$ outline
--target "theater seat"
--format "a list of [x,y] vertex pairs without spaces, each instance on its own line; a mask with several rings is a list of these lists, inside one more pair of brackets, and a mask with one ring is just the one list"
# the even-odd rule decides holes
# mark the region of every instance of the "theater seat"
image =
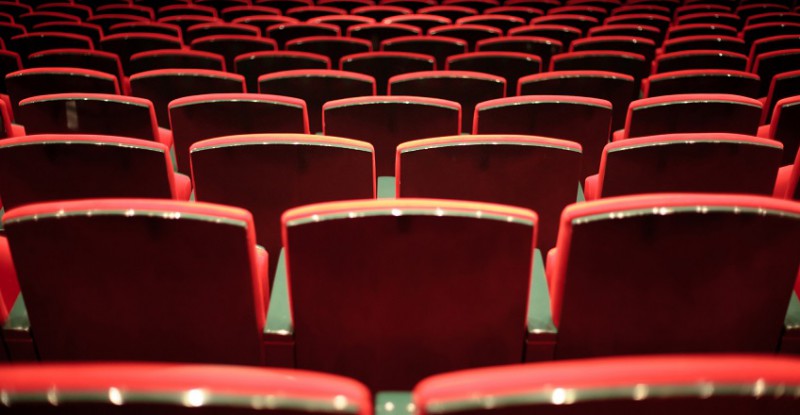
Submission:
[[377,96],[344,99],[328,102],[323,108],[325,135],[343,137],[366,141],[373,145],[375,150],[377,176],[395,176],[395,154],[397,146],[401,143],[408,140],[460,134],[461,106],[456,102],[438,99],[413,96]]
[[127,360],[201,362],[256,365],[263,362],[262,334],[269,294],[266,275],[266,251],[257,251],[252,216],[244,209],[204,203],[146,199],[90,199],[79,201],[62,201],[29,205],[7,211],[3,220],[39,356],[43,361],[84,360]]
[[296,134],[251,134],[210,139],[191,144],[191,165],[197,200],[238,206],[249,210],[254,216],[258,243],[272,253],[270,260],[270,283],[273,279],[281,247],[281,215],[286,209],[312,203],[351,199],[370,199],[375,197],[374,154],[372,146],[365,142],[331,137]]
[[650,194],[606,199],[567,206],[562,215],[557,246],[547,257],[547,282],[535,282],[540,288],[539,306],[549,302],[544,292],[549,293],[550,307],[543,307],[529,316],[529,357],[544,357],[545,342],[539,341],[543,332],[552,337],[549,357],[559,359],[631,354],[735,352],[774,353],[778,348],[799,265],[796,242],[800,236],[800,203],[765,196],[693,194]]
[[614,132],[613,137],[615,141],[620,139],[662,134],[693,132],[721,132],[750,135],[756,135],[761,117],[762,105],[760,101],[742,96],[726,94],[676,94],[642,99],[635,101],[629,106],[625,129]]
[[456,372],[430,377],[419,383],[414,390],[412,399],[419,415],[442,414],[454,415],[469,414],[595,414],[599,415],[668,414],[698,415],[703,414],[755,415],[760,414],[786,415],[796,413],[800,407],[800,401],[782,391],[795,389],[800,383],[800,360],[765,356],[731,355],[713,355],[702,355],[605,358],[498,367]]
[[379,199],[372,201],[349,201],[310,205],[289,210],[283,216],[284,235],[297,367],[351,376],[367,384],[373,391],[408,389],[425,376],[461,368],[520,362],[522,357],[521,345],[529,287],[536,214],[526,209],[484,203],[423,199]]
[[233,135],[267,133],[292,133],[305,134],[309,133],[308,118],[305,102],[300,99],[277,95],[234,93],[227,94],[201,94],[176,99],[169,104],[169,113],[172,132],[175,138],[178,169],[186,173],[190,172],[189,153],[190,147],[196,142],[210,138]]
[[490,135],[456,136],[410,141],[399,145],[397,151],[397,197],[420,197],[483,201],[524,207],[538,212],[539,222],[537,246],[545,252],[554,246],[560,214],[564,207],[576,201],[582,159],[581,146],[575,142],[534,136],[494,134]]
[[599,174],[588,179],[585,187],[586,199],[644,193],[683,192],[733,193],[771,195],[782,159],[783,145],[776,141],[738,134],[720,133],[686,133],[632,138],[608,144],[603,151]]
[[190,189],[188,177],[174,174],[168,148],[164,144],[140,139],[111,136],[54,134],[10,138],[0,141],[0,194],[2,194],[4,207],[8,210],[25,204],[55,200],[106,197],[138,197],[176,199],[188,200]]
[[371,397],[364,385],[344,377],[304,371],[226,366],[157,363],[61,363],[51,364],[7,366],[0,368],[0,391],[9,398],[0,405],[6,413],[17,415],[49,413],[74,414],[98,411],[107,414],[143,413],[172,415],[217,413],[234,414],[257,414],[265,411],[292,414],[334,414],[344,412],[361,415],[372,414]]

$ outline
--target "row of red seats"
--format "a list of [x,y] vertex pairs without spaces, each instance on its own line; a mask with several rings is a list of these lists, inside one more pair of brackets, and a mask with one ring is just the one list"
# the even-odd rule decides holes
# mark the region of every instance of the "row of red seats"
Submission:
[[412,198],[337,201],[295,207],[282,214],[283,251],[270,252],[279,258],[274,285],[268,286],[267,252],[258,248],[252,214],[241,208],[197,202],[132,199],[93,199],[24,205],[5,212],[2,264],[14,264],[2,277],[6,281],[18,279],[24,304],[17,300],[3,333],[10,353],[31,349],[31,337],[41,360],[141,360],[283,365],[355,377],[375,391],[408,389],[425,376],[458,369],[541,360],[661,353],[714,352],[798,352],[798,302],[794,292],[800,261],[795,244],[800,236],[799,202],[760,196],[693,194],[648,194],[569,204],[561,215],[557,244],[544,258],[538,249],[539,218],[532,210],[490,203]]
[[[536,75],[524,78],[521,87],[530,95],[503,98],[503,81],[490,76],[444,71],[412,73],[391,78],[390,89],[400,95],[352,97],[371,94],[374,87],[372,79],[361,75],[348,77],[346,72],[319,70],[281,72],[260,77],[261,91],[288,96],[242,94],[243,80],[237,75],[222,76],[214,71],[159,70],[133,76],[133,92],[148,99],[108,95],[118,90],[113,78],[75,70],[35,69],[18,72],[8,78],[12,101],[18,102],[16,121],[27,127],[27,134],[75,133],[115,135],[156,140],[176,149],[178,171],[189,173],[188,152],[190,145],[203,139],[227,135],[276,132],[305,133],[321,131],[325,134],[369,141],[378,149],[378,176],[394,176],[394,148],[402,141],[470,132],[477,134],[519,134],[543,136],[575,141],[583,147],[585,158],[581,178],[597,173],[602,149],[617,126],[614,139],[674,133],[713,132],[755,135],[780,141],[786,147],[780,165],[791,165],[798,150],[797,97],[784,98],[776,103],[776,110],[769,126],[760,127],[764,111],[760,101],[731,94],[679,94],[719,77],[721,87],[736,90],[738,80],[725,73],[683,78],[649,78],[646,83],[656,96],[630,102],[625,97],[631,86],[631,80],[603,72],[564,72],[556,76]],[[5,116],[5,136],[20,135]],[[83,82],[82,93],[48,94],[74,89],[77,81]],[[610,100],[550,94],[580,94],[604,96]],[[795,71],[785,79],[797,80]],[[556,119],[582,122],[551,122]]]
[[537,413],[624,414],[680,412],[684,414],[779,415],[797,413],[800,363],[795,359],[742,356],[687,356],[683,357],[617,358],[505,367],[450,373],[423,380],[408,394],[400,398],[381,393],[373,399],[363,385],[351,379],[312,372],[205,365],[157,364],[70,364],[23,366],[0,368],[0,391],[5,398],[0,404],[8,414],[74,413],[99,410],[107,414],[147,413],[154,414],[199,414],[203,413],[254,414],[266,411],[293,414],[416,414],[478,414]]

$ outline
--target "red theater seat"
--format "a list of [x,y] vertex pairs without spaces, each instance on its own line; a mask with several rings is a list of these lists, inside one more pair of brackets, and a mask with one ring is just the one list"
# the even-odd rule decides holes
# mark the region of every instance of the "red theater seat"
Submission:
[[367,24],[376,23],[375,19],[366,16],[344,15],[331,15],[329,16],[324,16],[311,19],[307,22],[316,24],[319,23],[332,24],[340,28],[340,33],[347,33],[347,28],[360,24]]
[[374,145],[376,161],[376,176],[395,176],[395,154],[397,146],[401,143],[408,140],[460,134],[460,125],[461,107],[458,103],[439,99],[408,96],[376,96],[344,99],[328,102],[323,108],[325,135],[344,137],[366,141]]
[[583,37],[580,30],[570,26],[550,24],[541,24],[534,26],[526,26],[514,28],[508,31],[508,35],[514,37],[518,36],[533,37],[539,37],[551,39],[560,42],[563,46],[563,50],[567,50],[573,40]]
[[160,69],[203,69],[221,71],[226,69],[224,57],[214,53],[201,51],[187,50],[179,50],[167,49],[165,50],[156,50],[137,53],[131,56],[129,63],[131,74]]
[[687,415],[717,414],[754,415],[768,413],[777,415],[792,414],[798,410],[798,400],[781,393],[752,393],[763,384],[766,390],[793,388],[800,382],[800,362],[796,359],[739,355],[692,355],[684,356],[623,357],[520,365],[455,372],[427,378],[414,388],[413,399],[418,414],[427,415],[446,412],[451,415],[474,414],[518,414],[522,413],[553,414],[610,414],[629,415],[645,413],[679,413]]
[[460,39],[467,42],[468,51],[474,51],[478,42],[482,40],[499,37],[503,35],[503,31],[497,28],[488,25],[468,24],[456,24],[452,25],[439,26],[429,29],[428,34],[432,36],[440,36]]
[[99,25],[83,22],[60,21],[56,22],[41,23],[36,25],[31,32],[54,32],[78,35],[89,37],[92,41],[93,46],[98,47],[103,35],[103,29]]
[[436,60],[436,68],[444,68],[446,65],[446,59],[450,56],[467,52],[467,42],[456,38],[440,36],[411,36],[407,37],[400,37],[387,40],[381,44],[381,51],[404,52],[423,54],[433,56]]
[[169,113],[172,131],[174,136],[179,170],[186,173],[190,172],[189,155],[190,147],[199,141],[211,138],[232,135],[266,133],[291,133],[308,134],[309,128],[305,102],[299,99],[276,95],[229,93],[227,94],[207,94],[190,96],[174,100],[169,105]]
[[305,37],[318,36],[341,36],[339,27],[333,24],[321,23],[285,23],[283,24],[275,24],[269,27],[266,32],[268,37],[277,42],[277,49],[284,50],[287,42],[291,40]]
[[188,178],[178,177],[174,174],[168,148],[160,143],[139,139],[110,136],[76,134],[72,135],[53,134],[10,138],[0,141],[0,190],[2,194],[4,207],[8,210],[25,204],[66,199],[77,199],[101,197],[134,197],[188,199]]
[[461,71],[445,71],[413,72],[412,73],[394,76],[389,81],[389,94],[394,95],[401,95],[424,96],[454,101],[460,103],[462,108],[461,131],[468,132],[473,130],[473,114],[476,105],[485,101],[504,97],[506,90],[506,82],[504,78],[477,72]]
[[699,36],[690,36],[666,40],[662,47],[663,53],[669,53],[693,50],[717,50],[743,54],[747,53],[748,49],[746,44],[741,38],[729,36],[715,35],[701,35]]
[[415,36],[423,34],[422,30],[418,27],[399,23],[370,23],[351,26],[346,30],[347,36],[370,41],[372,45],[372,50],[380,50],[380,46],[383,41],[389,39],[404,36]]
[[435,60],[432,56],[414,53],[404,52],[368,52],[349,55],[342,57],[341,62],[341,69],[347,71],[360,73],[371,76],[376,79],[376,95],[387,95],[388,80],[393,76],[407,73],[425,71],[431,71],[435,69]]
[[117,77],[97,71],[75,68],[34,68],[21,70],[6,75],[6,83],[14,114],[18,114],[20,101],[34,96],[58,93],[77,92],[111,94],[120,94]]
[[519,79],[518,95],[559,95],[582,96],[602,99],[608,101],[612,104],[612,132],[624,127],[628,106],[638,94],[633,77],[620,73],[600,71],[557,71],[531,75]]
[[748,56],[737,53],[713,50],[691,50],[682,52],[666,53],[661,55],[656,58],[653,63],[653,74],[658,74],[675,71],[699,69],[722,69],[742,71],[746,71],[749,65]]
[[[62,201],[30,205],[8,211],[3,219],[37,349],[42,360],[123,360],[172,361],[258,365],[264,361],[262,338],[269,293],[266,271],[266,252],[257,249],[251,213],[239,208],[203,203],[145,199],[92,199],[83,201]],[[45,267],[39,256],[43,252],[53,259]]]
[[397,150],[397,197],[421,197],[480,201],[519,206],[533,210],[538,213],[537,247],[545,251],[554,247],[561,212],[567,205],[575,202],[580,175],[582,154],[580,145],[574,142],[533,136],[513,135],[474,135],[470,136],[454,136],[412,141],[401,144]]
[[53,49],[63,49],[67,48],[76,49],[93,49],[93,45],[91,39],[85,36],[53,32],[35,32],[26,34],[15,36],[7,43],[9,48],[19,54],[24,65],[27,61],[30,54]]
[[745,135],[721,133],[685,133],[632,138],[608,144],[603,151],[599,174],[586,180],[586,199],[648,193],[679,192],[714,193],[732,193],[772,195],[784,148],[779,142]]
[[[583,148],[583,159],[580,174],[581,179],[597,172],[602,148],[609,140],[612,117],[612,106],[610,102],[600,99],[576,96],[542,95],[528,95],[485,101],[475,107],[475,123],[474,134],[521,134],[555,138],[577,142]],[[552,122],[559,119],[562,122]]]
[[193,40],[208,36],[225,35],[236,35],[257,37],[261,35],[261,31],[259,27],[239,23],[217,22],[211,23],[203,23],[191,26],[187,30],[184,39],[185,43],[191,44]]
[[[542,333],[557,337],[551,344],[550,356],[557,359],[630,354],[723,352],[774,353],[778,348],[800,261],[795,244],[800,236],[800,203],[762,196],[691,194],[651,194],[606,199],[569,206],[563,211],[556,249],[547,256],[547,289],[540,280],[538,286],[550,295],[550,307],[541,307],[529,320],[529,357],[546,355]],[[614,255],[620,252],[627,253],[624,262]],[[754,272],[765,278],[753,278]],[[540,305],[548,299],[540,296]]]
[[753,62],[751,72],[755,73],[760,76],[762,81],[761,88],[761,96],[767,96],[772,79],[778,74],[796,70],[800,70],[800,49],[785,49],[785,50],[763,53],[757,56],[755,62]]
[[[351,376],[366,383],[372,390],[406,390],[425,376],[461,368],[520,362],[522,355],[522,341],[534,244],[533,236],[537,221],[535,213],[526,209],[485,203],[426,199],[381,199],[372,201],[350,201],[310,205],[289,210],[283,215],[283,223],[297,367]],[[331,243],[330,235],[337,235],[336,243]]]
[[[313,413],[324,414],[341,413],[343,405],[351,414],[370,415],[372,411],[371,397],[368,390],[361,384],[348,378],[319,373],[281,369],[253,368],[215,365],[152,363],[61,363],[51,364],[7,366],[0,369],[0,389],[9,394],[7,412],[14,415],[47,413],[56,412],[65,414],[82,413],[99,410],[107,414],[139,413],[185,415],[202,413],[255,414],[263,412],[262,406],[269,406],[271,411],[290,414],[308,414],[305,408],[314,407]],[[57,406],[46,400],[28,401],[27,396],[43,396],[49,394],[58,402]]]
[[195,69],[163,69],[138,73],[130,77],[132,95],[150,100],[154,105],[159,126],[168,129],[170,125],[168,110],[169,103],[178,98],[194,95],[214,93],[240,93],[245,92],[244,76],[218,71]]
[[[526,36],[508,36],[485,39],[477,43],[476,50],[480,52],[494,51],[526,53],[535,55],[540,58],[542,63],[541,67],[544,71],[549,68],[549,63],[552,56],[563,51],[563,46],[560,41],[544,37]],[[508,94],[512,95],[517,91],[513,91]]]
[[258,77],[266,74],[289,70],[310,69],[331,69],[331,64],[330,59],[326,56],[312,53],[295,51],[267,51],[239,55],[234,62],[235,68],[235,72],[244,76],[246,80],[248,92],[258,92]]
[[215,53],[225,58],[226,68],[234,69],[235,58],[243,54],[250,53],[268,51],[273,51],[277,49],[277,43],[272,39],[268,39],[245,35],[214,35],[196,39],[191,42],[191,49],[208,52]]
[[770,139],[780,141],[784,146],[784,152],[781,165],[788,165],[792,164],[795,155],[800,148],[800,96],[793,96],[782,99],[775,104],[775,109],[769,125],[764,127],[759,131],[760,135]]
[[258,80],[260,93],[283,95],[295,97],[305,100],[308,110],[309,120],[309,130],[312,134],[323,131],[322,114],[323,105],[329,101],[353,97],[375,95],[375,79],[369,76],[352,72],[333,70],[295,70],[293,71],[284,71],[260,76]]
[[676,71],[653,75],[643,81],[643,98],[666,95],[679,94],[708,93],[716,93],[740,95],[752,98],[759,98],[760,78],[755,74],[739,71],[707,69],[695,70]]
[[129,22],[125,23],[121,23],[111,26],[106,32],[107,35],[126,33],[143,33],[158,34],[180,38],[182,38],[182,34],[181,27],[173,24],[158,22]]
[[521,77],[539,73],[542,67],[542,60],[537,56],[529,54],[516,52],[474,52],[450,56],[447,61],[447,65],[445,69],[450,70],[478,72],[498,76],[506,80],[506,96],[512,96],[516,94],[518,81]]
[[800,95],[800,70],[784,72],[778,74],[773,77],[768,93],[764,102],[764,112],[762,118],[762,123],[769,123],[772,117],[777,102],[785,98]]
[[667,39],[670,40],[693,36],[723,36],[734,37],[738,36],[738,32],[736,28],[730,26],[715,24],[698,23],[696,24],[687,24],[674,26],[670,27],[667,33]]
[[158,128],[153,103],[144,99],[117,95],[80,93],[64,93],[31,97],[20,102],[20,113],[16,121],[26,126],[26,134],[82,134],[109,135],[142,139],[159,142],[172,148],[172,135],[170,131]]
[[761,117],[762,105],[760,101],[742,96],[723,94],[680,94],[641,99],[634,102],[629,106],[625,129],[614,133],[614,140],[625,138],[662,134],[697,132],[723,132],[750,135],[756,135]]
[[131,74],[129,61],[132,55],[141,52],[164,49],[174,49],[181,50],[183,46],[179,38],[158,34],[136,33],[121,33],[114,35],[109,35],[104,37],[100,44],[100,49],[109,52],[117,54],[127,75]]
[[191,145],[191,162],[197,200],[239,206],[253,213],[256,228],[257,242],[270,252],[270,284],[273,279],[282,245],[281,238],[281,213],[290,208],[312,203],[351,199],[370,199],[375,197],[374,156],[372,146],[365,142],[331,137],[294,134],[255,134],[243,136],[231,136],[201,141]]
[[632,53],[611,51],[586,51],[582,52],[572,52],[555,55],[551,61],[551,71],[576,70],[586,70],[607,71],[620,73],[632,76],[634,78],[635,88],[638,91],[641,80],[649,75],[650,71],[650,65],[644,56]]
[[571,43],[571,51],[575,52],[586,51],[612,51],[627,52],[637,54],[644,56],[647,62],[651,62],[655,56],[656,52],[656,43],[650,39],[638,37],[624,36],[613,36],[608,35],[604,36],[595,36],[577,40]]
[[370,52],[372,49],[372,43],[364,39],[335,36],[311,36],[292,40],[286,43],[285,47],[287,51],[291,51],[313,53],[330,58],[332,68],[340,68],[340,59],[344,56],[353,54]]
[[118,58],[115,54],[96,50],[80,49],[53,49],[31,54],[28,59],[27,67],[32,68],[39,68],[48,67],[52,68],[65,67],[82,68],[102,72],[114,76],[120,81],[123,91],[127,91],[127,83],[123,73],[121,64]]
[[588,34],[589,37],[609,36],[629,36],[645,38],[653,41],[656,45],[660,45],[664,37],[664,35],[657,27],[638,24],[628,24],[620,23],[593,27]]

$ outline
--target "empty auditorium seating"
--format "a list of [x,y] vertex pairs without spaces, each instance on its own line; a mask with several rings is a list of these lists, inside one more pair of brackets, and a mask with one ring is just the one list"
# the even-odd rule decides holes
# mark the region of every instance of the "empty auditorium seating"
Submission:
[[217,71],[197,69],[163,69],[137,73],[130,77],[132,95],[150,100],[154,106],[159,126],[169,128],[168,104],[175,99],[187,96],[211,93],[236,93],[245,92],[244,77],[240,75]]
[[129,61],[131,56],[140,52],[163,49],[182,49],[182,44],[180,39],[166,35],[139,33],[122,33],[106,36],[101,40],[99,49],[117,54],[127,75],[131,74]]
[[713,133],[685,133],[632,138],[608,144],[603,151],[599,174],[587,180],[585,189],[586,199],[648,193],[679,192],[714,193],[731,193],[772,195],[778,170],[782,164],[783,146],[777,141],[737,134]]
[[54,49],[62,49],[66,48],[77,49],[92,49],[93,45],[91,39],[85,36],[53,32],[35,32],[22,35],[15,36],[7,43],[10,48],[19,54],[22,59],[23,63],[26,63],[29,56],[34,53]]
[[[16,415],[49,412],[70,413],[97,409],[108,414],[120,414],[134,412],[189,414],[211,411],[242,414],[262,413],[262,404],[276,411],[291,413],[308,413],[304,408],[313,407],[315,413],[332,414],[340,412],[342,406],[355,414],[366,415],[372,412],[370,393],[362,384],[347,378],[318,373],[289,370],[192,364],[112,363],[62,363],[54,364],[7,366],[0,368],[0,388],[8,397],[3,410]],[[32,396],[45,396],[49,394],[54,399],[28,400]]]
[[343,99],[329,102],[323,107],[324,131],[325,135],[351,138],[366,141],[375,146],[376,176],[395,176],[395,152],[398,145],[406,141],[418,139],[460,134],[461,105],[457,103],[440,99],[409,96],[378,96]]
[[52,49],[28,55],[27,68],[56,67],[68,67],[88,69],[106,73],[116,77],[120,82],[120,86],[124,93],[128,91],[127,83],[118,57],[114,54],[97,50],[81,49]]
[[603,50],[627,52],[642,55],[649,63],[655,57],[656,51],[656,43],[650,39],[638,37],[615,35],[617,36],[605,35],[585,38],[574,41],[571,45],[571,51],[575,52],[596,50]]
[[770,123],[774,108],[777,102],[784,98],[800,95],[800,70],[794,70],[780,73],[774,76],[770,85],[768,94],[764,100],[764,111],[762,117],[762,124]]
[[191,44],[191,49],[219,54],[225,58],[226,68],[234,68],[234,61],[237,56],[248,53],[277,50],[277,43],[272,39],[267,39],[244,35],[214,35],[195,39]]
[[725,94],[679,94],[658,97],[646,98],[635,101],[629,106],[625,129],[614,133],[614,139],[637,137],[651,135],[690,132],[723,132],[752,135],[757,133],[763,105],[757,100],[741,96]]
[[600,99],[576,96],[544,95],[528,95],[485,101],[475,107],[475,126],[473,134],[520,134],[542,136],[574,141],[580,144],[583,150],[583,158],[580,176],[582,178],[597,172],[601,153],[604,145],[608,142],[612,117],[612,106],[610,102]]
[[69,93],[35,96],[21,101],[17,122],[26,126],[26,134],[85,134],[108,135],[136,138],[159,142],[168,147],[172,147],[172,134],[167,130],[158,127],[152,102],[145,99],[107,94]]
[[365,142],[331,137],[294,134],[252,134],[241,136],[232,136],[201,141],[191,145],[191,165],[197,200],[243,207],[253,214],[258,243],[270,251],[270,284],[273,278],[281,249],[281,214],[289,208],[312,203],[338,200],[375,198],[374,157],[372,146]]
[[474,51],[477,43],[482,40],[499,37],[503,35],[502,30],[491,26],[474,24],[457,24],[434,27],[427,32],[433,36],[442,36],[460,39],[466,42],[468,51]]
[[414,388],[413,397],[417,413],[426,415],[445,412],[452,415],[471,414],[530,413],[553,414],[567,413],[620,414],[655,413],[679,413],[689,415],[716,413],[751,415],[769,413],[778,415],[791,414],[798,410],[798,400],[776,391],[794,388],[799,382],[800,363],[797,359],[740,355],[691,355],[687,356],[648,356],[605,358],[478,369],[433,376],[423,381]]
[[518,78],[541,72],[542,60],[537,56],[529,54],[516,52],[493,52],[474,52],[450,56],[447,61],[447,70],[468,71],[484,73],[499,76],[506,80],[506,96],[516,95]]
[[550,24],[540,24],[542,25],[517,27],[509,30],[508,35],[511,36],[523,36],[540,37],[552,39],[561,42],[564,50],[568,50],[569,47],[572,41],[582,37],[581,30],[570,26]]
[[759,98],[760,78],[755,74],[739,71],[707,69],[700,70],[689,70],[668,72],[650,76],[643,83],[643,98],[674,94],[713,93],[731,94],[744,96],[752,98]]
[[268,37],[277,42],[277,49],[285,50],[285,44],[291,40],[305,37],[316,36],[340,36],[340,31],[339,27],[331,24],[323,23],[286,23],[284,24],[276,24],[267,28],[267,33]]
[[[529,339],[535,340],[540,329],[557,334],[552,355],[557,359],[627,354],[714,352],[754,352],[771,353],[777,350],[800,259],[796,254],[796,242],[800,232],[800,204],[771,197],[736,195],[680,194],[653,194],[606,199],[569,206],[563,211],[557,246],[547,257],[547,279],[550,307],[543,307],[535,318],[529,316]],[[625,252],[625,261],[618,257],[619,252]],[[754,272],[767,278],[753,278]]]
[[650,65],[644,56],[632,53],[612,51],[585,51],[581,52],[574,52],[564,53],[553,56],[551,63],[551,71],[574,70],[594,70],[616,72],[632,76],[634,80],[636,87],[638,91],[641,80],[647,76],[650,72]]
[[749,63],[748,57],[742,54],[730,52],[713,50],[690,50],[681,52],[665,53],[655,58],[653,65],[653,73],[657,74],[674,71],[697,69],[727,69],[741,71],[747,70]]
[[800,97],[794,96],[782,99],[775,104],[774,111],[769,125],[759,131],[760,135],[764,137],[779,141],[784,144],[784,152],[781,165],[790,165],[794,159],[794,155],[800,150],[800,114],[797,113],[800,108]]
[[341,69],[347,71],[360,73],[371,76],[376,80],[376,95],[387,95],[388,80],[393,76],[406,73],[424,71],[431,71],[435,69],[435,60],[432,56],[415,53],[405,52],[394,52],[379,51],[373,52],[360,53],[343,56],[340,62]]
[[757,56],[751,71],[757,74],[761,79],[761,96],[767,96],[773,77],[781,73],[796,70],[800,70],[800,49],[786,49],[777,51],[763,53]]
[[145,140],[112,136],[47,134],[4,139],[0,144],[0,190],[6,210],[29,203],[68,199],[76,199],[98,197],[138,197],[188,199],[189,191],[189,178],[174,174],[168,148],[163,144]]
[[244,76],[246,80],[248,92],[258,92],[258,77],[265,74],[288,70],[309,69],[331,69],[331,64],[330,59],[326,56],[312,53],[296,51],[268,51],[241,55],[236,58],[234,62],[235,66],[235,72]]
[[259,93],[283,95],[299,98],[305,100],[307,107],[309,123],[309,131],[313,134],[323,130],[322,117],[322,108],[324,103],[338,99],[353,97],[375,95],[375,80],[370,76],[347,71],[329,70],[294,70],[262,75],[258,79]]
[[[351,376],[365,383],[373,390],[406,390],[426,375],[462,368],[519,362],[523,351],[521,346],[530,277],[536,215],[529,210],[485,203],[423,199],[379,199],[372,201],[348,201],[310,205],[289,210],[283,216],[284,236],[297,367]],[[330,235],[338,235],[332,244]]]
[[18,114],[19,109],[18,105],[21,100],[35,96],[55,93],[78,92],[112,94],[120,94],[117,78],[108,74],[96,71],[76,68],[33,68],[12,72],[6,76],[6,85],[11,102],[13,114]]
[[210,138],[231,135],[266,133],[294,133],[305,134],[309,132],[308,118],[305,101],[299,99],[276,95],[234,93],[218,94],[219,93],[188,96],[174,100],[169,105],[169,118],[174,138],[179,171],[186,173],[190,172],[189,149],[196,142]]
[[292,40],[287,42],[285,46],[287,51],[298,51],[312,53],[325,56],[329,58],[333,68],[340,68],[340,59],[344,56],[353,54],[370,52],[372,49],[372,43],[364,39],[333,36],[312,36]]
[[226,69],[224,58],[220,55],[214,53],[192,50],[179,50],[167,49],[142,52],[132,55],[129,62],[129,67],[131,74],[160,69],[204,69],[222,71]]
[[563,51],[563,45],[559,41],[543,37],[525,36],[508,36],[485,39],[477,43],[476,50],[480,52],[493,51],[514,52],[532,54],[538,56],[542,62],[541,66],[542,70],[548,69],[550,60],[552,56]]
[[477,104],[488,100],[505,97],[506,83],[504,78],[477,72],[463,71],[428,71],[393,76],[389,81],[389,94],[394,95],[407,95],[424,96],[449,100],[457,102],[461,105],[462,110],[461,121],[461,128],[463,132],[473,131],[473,112]]
[[440,69],[446,67],[446,59],[450,56],[467,52],[467,42],[463,40],[456,38],[441,36],[408,36],[389,39],[381,43],[381,50],[385,51],[418,53],[433,56],[436,60],[436,67]]
[[[123,199],[93,199],[84,201],[63,201],[30,205],[6,212],[4,223],[37,349],[42,360],[139,360],[258,364],[263,361],[262,329],[264,325],[269,291],[266,276],[266,252],[257,252],[251,214],[243,209],[218,205],[161,200]],[[52,259],[45,264],[38,256],[45,253]]]
[[420,197],[483,201],[524,207],[535,211],[538,216],[537,247],[545,251],[554,247],[561,212],[565,206],[575,202],[581,167],[581,146],[574,142],[533,136],[489,134],[489,135],[453,136],[411,141],[401,144],[397,150],[397,197]]
[[549,72],[527,76],[520,79],[518,95],[566,95],[591,97],[609,101],[612,105],[612,132],[624,127],[628,107],[638,94],[634,78],[628,75],[613,72],[584,70],[586,71],[561,71]]
[[346,32],[349,37],[368,40],[372,45],[372,50],[378,51],[383,40],[404,36],[412,36],[421,35],[422,31],[418,27],[399,23],[387,23],[374,23],[360,24],[349,27]]

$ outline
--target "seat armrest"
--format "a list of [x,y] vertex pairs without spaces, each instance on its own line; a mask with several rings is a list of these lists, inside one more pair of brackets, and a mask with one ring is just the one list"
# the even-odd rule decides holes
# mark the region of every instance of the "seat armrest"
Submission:
[[529,297],[527,321],[527,333],[525,362],[552,360],[554,352],[557,330],[553,322],[548,284],[546,278],[543,258],[540,249],[535,249]]
[[412,415],[416,412],[413,403],[413,394],[409,391],[382,391],[375,394],[374,415]]
[[791,199],[793,195],[789,194],[789,181],[790,181],[794,166],[793,165],[783,166],[784,167],[779,168],[774,189],[773,193],[773,197]]
[[800,301],[796,292],[793,290],[792,294],[787,312],[784,322],[784,332],[781,340],[780,353],[793,354],[800,354]]
[[11,126],[11,130],[9,133],[9,137],[17,137],[24,136],[26,135],[26,131],[24,126],[19,124],[16,124],[12,123]]
[[[173,134],[170,129],[167,129],[162,127],[158,127],[158,135],[157,139],[158,141],[174,151],[173,146],[174,141]],[[173,164],[175,161],[173,159]]]
[[586,201],[590,201],[598,199],[599,195],[597,194],[598,192],[599,178],[599,174],[593,174],[595,175],[588,176],[585,181],[584,196]]
[[387,198],[391,199],[396,198],[396,181],[394,176],[379,176],[377,179],[377,198]]
[[769,124],[765,124],[767,125],[762,125],[758,127],[757,133],[757,137],[765,138],[769,138],[771,125]]
[[256,245],[256,271],[260,285],[261,293],[260,293],[263,299],[263,304],[268,306],[270,300],[269,277],[268,273],[269,271],[269,255],[266,249],[260,245]]
[[289,367],[294,367],[294,345],[293,322],[289,296],[289,291],[285,260],[285,253],[281,248],[272,287],[266,322],[263,333],[266,362],[268,366]]
[[181,173],[174,173],[175,193],[174,197],[176,200],[187,201],[191,200],[192,194],[192,185],[190,177]]
[[624,139],[625,139],[625,133],[624,129],[619,129],[621,130],[617,130],[612,133],[612,140],[613,142],[620,141]]

